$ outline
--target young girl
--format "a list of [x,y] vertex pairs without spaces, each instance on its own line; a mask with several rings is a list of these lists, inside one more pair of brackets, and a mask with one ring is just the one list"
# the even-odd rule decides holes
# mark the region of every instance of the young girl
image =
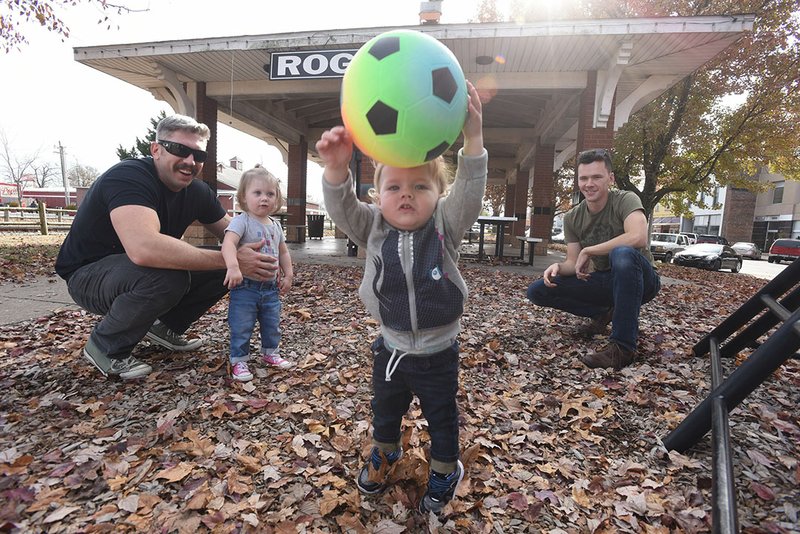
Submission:
[[351,134],[340,126],[324,133],[316,147],[324,162],[323,191],[329,214],[356,244],[366,248],[366,263],[359,293],[370,313],[381,322],[381,335],[372,345],[373,357],[373,447],[370,457],[357,476],[355,485],[364,494],[377,494],[385,488],[390,470],[403,454],[400,445],[402,419],[414,395],[419,397],[431,440],[431,469],[427,490],[419,505],[420,511],[438,514],[453,497],[464,472],[459,456],[457,393],[460,319],[468,290],[457,266],[459,243],[480,213],[487,175],[487,153],[483,146],[481,104],[477,90],[468,82],[470,96],[467,120],[463,129],[465,147],[459,152],[456,179],[448,192],[447,174],[442,157],[412,169],[376,164],[374,204],[361,203],[356,197],[348,169],[353,147]]
[[[228,317],[231,339],[230,359],[232,378],[238,381],[248,381],[254,378],[248,367],[250,339],[257,319],[260,325],[262,358],[268,365],[284,369],[291,367],[292,363],[282,358],[278,351],[280,336],[279,324],[281,307],[278,291],[282,295],[287,294],[292,284],[293,270],[291,259],[280,224],[270,216],[278,211],[283,205],[283,199],[277,178],[262,167],[256,167],[245,172],[242,176],[237,194],[237,201],[244,211],[232,219],[226,230],[222,246],[222,253],[228,269],[223,283],[231,290]],[[279,273],[274,280],[264,282],[243,278],[237,260],[237,247],[243,243],[264,242],[260,252],[279,257]]]

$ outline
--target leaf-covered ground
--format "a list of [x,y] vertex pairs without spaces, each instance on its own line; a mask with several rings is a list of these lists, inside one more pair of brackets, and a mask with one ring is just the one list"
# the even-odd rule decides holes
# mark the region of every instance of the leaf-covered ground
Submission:
[[[711,519],[711,447],[708,435],[686,455],[665,451],[660,441],[709,392],[710,360],[689,355],[692,345],[764,283],[751,277],[663,266],[662,273],[680,282],[666,285],[658,298],[643,309],[640,361],[621,372],[585,369],[576,356],[599,346],[602,339],[584,340],[574,335],[580,320],[562,313],[534,307],[523,298],[531,278],[491,269],[463,267],[472,294],[463,320],[461,388],[459,398],[465,479],[443,518],[423,517],[414,511],[427,477],[427,432],[416,402],[405,420],[405,456],[393,474],[394,485],[380,497],[361,498],[353,482],[369,448],[370,342],[379,331],[357,299],[360,268],[297,264],[295,286],[283,305],[284,352],[299,364],[291,371],[276,371],[256,362],[254,382],[233,384],[226,375],[227,333],[224,300],[190,331],[207,339],[203,349],[190,354],[170,353],[142,343],[135,353],[156,369],[147,379],[130,383],[105,380],[82,359],[81,350],[96,317],[77,311],[63,311],[34,321],[0,329],[0,530],[27,532],[428,532],[708,532]],[[730,416],[740,522],[744,532],[799,532],[800,482],[800,364],[792,360],[760,387]]]

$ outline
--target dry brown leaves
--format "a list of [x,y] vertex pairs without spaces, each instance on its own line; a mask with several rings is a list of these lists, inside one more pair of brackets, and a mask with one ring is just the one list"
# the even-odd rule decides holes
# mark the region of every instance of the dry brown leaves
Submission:
[[[484,532],[709,532],[711,509],[711,454],[708,436],[687,455],[665,452],[659,442],[709,392],[709,359],[689,356],[690,346],[764,283],[746,276],[673,268],[663,271],[691,283],[666,285],[658,298],[642,310],[641,361],[620,373],[585,368],[575,356],[602,343],[575,338],[578,320],[563,313],[533,307],[524,299],[529,278],[503,272],[464,267],[471,294],[462,336],[461,437],[466,476],[443,518],[422,517],[414,511],[427,477],[427,432],[418,404],[413,405],[405,422],[405,456],[391,476],[395,482],[381,497],[361,498],[353,482],[369,449],[370,343],[379,330],[357,299],[360,269],[301,264],[296,266],[296,284],[283,307],[284,353],[299,364],[291,371],[276,371],[256,363],[253,383],[233,383],[226,377],[227,331],[223,301],[192,330],[208,340],[202,349],[189,355],[166,352],[142,343],[135,352],[156,370],[140,383],[107,382],[81,358],[82,347],[96,317],[69,310],[0,331],[0,528],[6,530],[64,532],[408,532],[433,531]],[[800,367],[794,360],[755,391],[731,416],[739,516],[745,532],[797,532],[800,491],[800,426],[797,415]]]

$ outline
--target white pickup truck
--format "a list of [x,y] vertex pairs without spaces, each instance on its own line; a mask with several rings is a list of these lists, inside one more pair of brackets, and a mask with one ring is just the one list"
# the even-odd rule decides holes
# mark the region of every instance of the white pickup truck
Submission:
[[687,235],[666,233],[655,233],[651,235],[650,249],[654,258],[660,260],[665,263],[671,263],[672,259],[676,253],[681,251],[690,245]]

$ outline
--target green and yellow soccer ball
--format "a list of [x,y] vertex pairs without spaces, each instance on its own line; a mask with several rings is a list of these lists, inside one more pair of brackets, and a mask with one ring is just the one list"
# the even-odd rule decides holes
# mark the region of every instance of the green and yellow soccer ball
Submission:
[[453,53],[436,39],[418,31],[408,30],[395,30],[378,35],[362,46],[354,56],[344,74],[341,93],[341,113],[345,126],[350,132],[357,147],[370,158],[387,165],[397,167],[415,167],[432,160],[442,154],[456,141],[462,130],[467,114],[468,92],[463,72]]

